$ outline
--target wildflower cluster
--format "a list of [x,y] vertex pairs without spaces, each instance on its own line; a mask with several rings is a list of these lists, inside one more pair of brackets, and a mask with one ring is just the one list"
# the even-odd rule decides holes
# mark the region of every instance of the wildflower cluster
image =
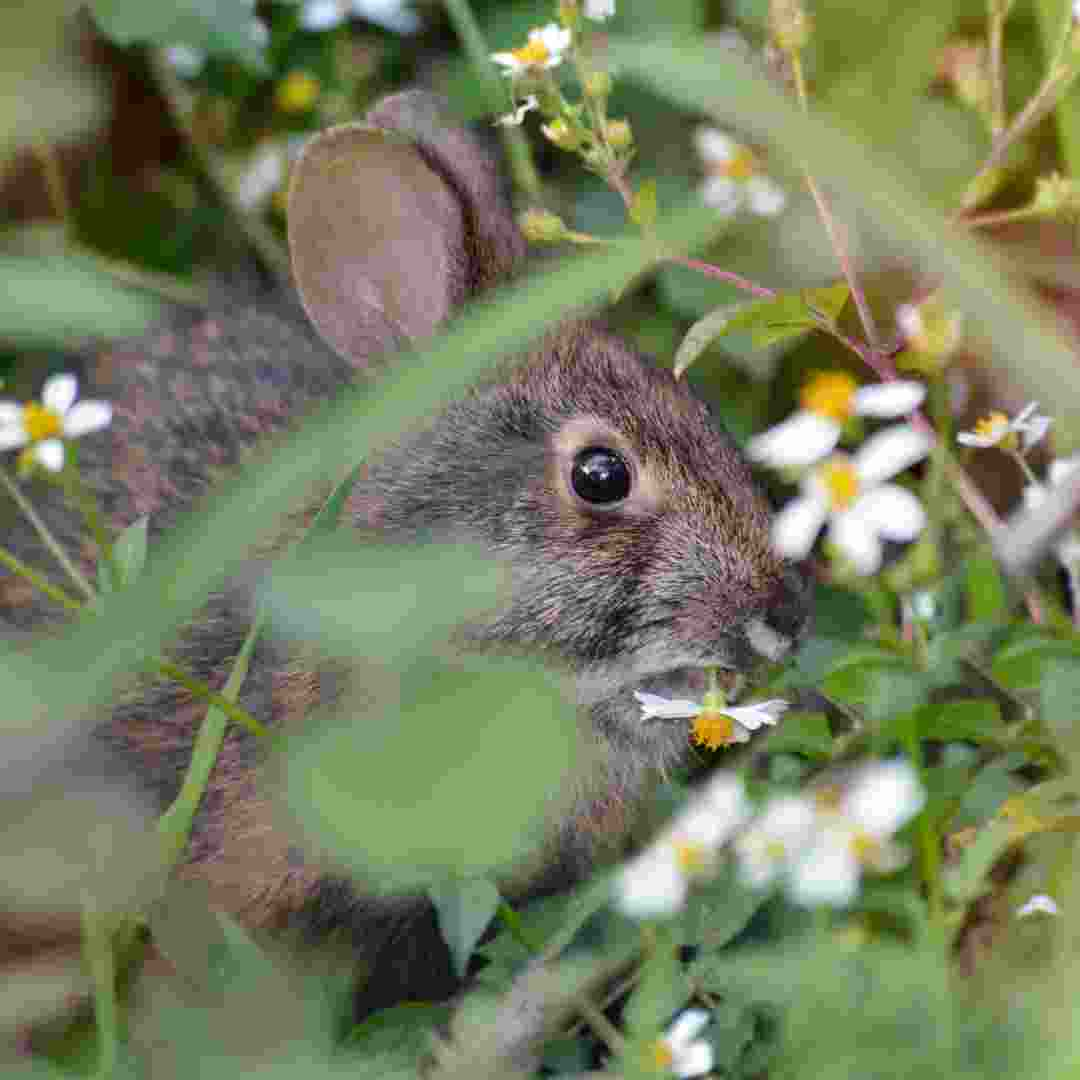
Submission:
[[[586,166],[619,186],[634,151],[632,130],[626,119],[609,119],[606,108],[613,81],[606,71],[596,66],[580,16],[589,22],[602,22],[615,15],[615,3],[593,1],[580,8],[573,3],[559,5],[559,20],[530,30],[525,43],[517,48],[491,53],[491,59],[509,79],[513,108],[496,122],[505,125],[520,125],[529,112],[538,111],[545,121],[540,128],[546,139],[563,150],[580,155]],[[564,95],[554,72],[568,60],[574,63],[583,96],[579,102],[571,103]]]
[[907,865],[907,849],[896,843],[893,836],[919,813],[926,797],[914,768],[905,760],[866,762],[834,780],[826,780],[802,794],[775,796],[755,811],[740,779],[722,771],[709,781],[700,796],[661,833],[648,848],[624,866],[615,883],[615,901],[620,910],[634,918],[670,917],[683,909],[693,882],[716,876],[726,847],[731,849],[739,879],[746,888],[760,890],[782,885],[792,901],[798,905],[848,907],[856,900],[862,872],[891,873]]
[[878,386],[861,387],[846,373],[828,372],[815,375],[803,388],[800,411],[751,441],[747,450],[753,459],[779,469],[801,468],[801,495],[780,511],[773,528],[773,545],[785,557],[800,559],[808,554],[822,528],[828,523],[829,540],[861,576],[873,574],[881,567],[884,540],[903,542],[913,540],[925,526],[926,516],[920,500],[906,489],[888,481],[925,457],[932,445],[930,437],[907,423],[895,424],[872,435],[853,455],[835,451],[848,424],[855,416],[894,420],[915,410],[926,395],[922,384],[902,379]]

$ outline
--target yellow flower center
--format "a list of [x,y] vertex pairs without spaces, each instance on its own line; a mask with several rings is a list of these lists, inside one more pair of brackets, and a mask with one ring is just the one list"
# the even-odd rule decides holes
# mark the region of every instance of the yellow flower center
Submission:
[[657,1039],[650,1044],[646,1053],[646,1069],[659,1072],[669,1072],[674,1064],[674,1056],[670,1047],[665,1041]]
[[675,841],[673,845],[677,864],[684,874],[690,875],[699,873],[705,868],[705,852],[702,845],[687,841]]
[[304,112],[311,108],[317,100],[321,91],[321,82],[313,75],[303,70],[293,70],[277,86],[275,94],[275,103],[282,112]]
[[693,742],[709,749],[716,749],[734,743],[734,723],[731,717],[718,710],[706,708],[695,717],[692,725],[691,738]]
[[511,50],[511,55],[522,64],[527,66],[542,65],[548,61],[551,54],[542,38],[538,36],[530,38],[527,44],[517,49]]
[[860,863],[865,863],[871,860],[881,846],[872,836],[858,830],[852,837],[851,844],[852,853]]
[[62,433],[62,417],[53,410],[36,403],[28,403],[23,410],[23,425],[31,442],[37,442],[58,436]]
[[833,420],[840,424],[844,424],[854,412],[854,399],[858,384],[851,375],[841,372],[822,372],[814,375],[804,387],[800,396],[800,403],[803,409]]
[[1019,445],[1019,439],[1015,431],[1007,431],[1009,422],[1007,415],[999,410],[977,420],[973,431],[978,436],[997,440],[996,445],[1005,450],[1017,449]]
[[859,494],[859,479],[852,461],[844,455],[836,455],[821,466],[818,474],[826,490],[831,508],[834,512],[841,512],[849,508]]
[[740,147],[728,160],[716,164],[716,171],[721,175],[737,181],[744,181],[749,179],[758,172],[758,166],[755,156],[747,147]]

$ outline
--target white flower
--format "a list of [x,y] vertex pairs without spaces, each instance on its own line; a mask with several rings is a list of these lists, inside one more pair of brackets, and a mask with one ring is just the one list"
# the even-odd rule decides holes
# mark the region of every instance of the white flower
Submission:
[[1049,915],[1056,915],[1060,913],[1057,903],[1048,894],[1035,894],[1026,902],[1018,908],[1015,913],[1017,918],[1025,918],[1037,913]]
[[404,34],[415,33],[420,27],[420,19],[400,0],[307,0],[301,5],[299,24],[304,30],[321,31],[332,29],[341,25],[351,14],[393,32]]
[[786,203],[786,194],[780,186],[760,170],[760,165],[750,150],[727,135],[714,128],[699,128],[695,134],[695,144],[706,171],[706,178],[701,188],[700,195],[705,205],[715,208],[725,217],[732,217],[744,207],[756,216],[771,217],[781,213]]
[[752,458],[775,468],[805,466],[819,461],[837,446],[846,423],[853,416],[893,419],[910,414],[925,398],[925,387],[917,381],[900,380],[860,387],[852,376],[843,372],[822,372],[813,376],[805,385],[800,396],[801,409],[779,424],[751,440],[747,451]]
[[555,23],[550,23],[543,27],[530,30],[527,44],[514,50],[490,54],[492,61],[504,68],[504,74],[514,76],[530,71],[551,69],[562,63],[563,55],[571,43],[571,32]]
[[718,706],[682,699],[667,699],[660,695],[635,691],[634,696],[641,708],[643,720],[671,720],[689,718],[695,719],[693,738],[695,742],[713,749],[730,744],[748,742],[751,733],[765,726],[774,726],[784,711],[789,707],[789,703],[778,698],[739,707]]
[[[1070,529],[1055,542],[1053,549],[1056,558],[1067,569],[1080,566],[1080,534],[1074,529]],[[1051,489],[1061,484],[1080,468],[1080,454],[1067,459],[1056,459],[1049,464],[1047,476]],[[1027,508],[1033,508],[1041,504],[1048,495],[1048,488],[1039,484],[1029,484],[1023,490],[1022,495]]]
[[175,44],[165,48],[164,54],[167,64],[182,77],[192,79],[198,76],[206,64],[207,56],[204,50],[185,44]]
[[790,862],[810,841],[817,819],[815,805],[807,797],[781,796],[771,799],[758,819],[735,839],[734,843],[740,879],[750,888],[759,889],[765,888],[784,872]]
[[529,112],[535,110],[538,106],[538,98],[534,95],[529,95],[511,112],[500,117],[494,123],[504,126],[521,126],[525,115]]
[[925,526],[926,514],[918,498],[900,486],[883,482],[923,458],[930,451],[930,438],[903,423],[886,429],[869,438],[853,457],[837,453],[813,469],[802,480],[802,495],[787,504],[773,522],[772,546],[784,556],[797,560],[807,556],[821,528],[828,522],[830,540],[851,561],[858,575],[874,574],[881,566],[883,539],[900,542],[913,540]]
[[1011,421],[1004,412],[993,412],[977,422],[973,431],[959,432],[956,440],[963,445],[980,448],[997,447],[1008,450],[1015,450],[1019,444],[1024,453],[1044,438],[1051,424],[1051,418],[1038,413],[1038,403],[1032,402],[1026,405]]
[[783,796],[771,800],[760,817],[735,839],[740,879],[751,888],[763,888],[782,878],[791,900],[803,906],[847,906],[856,898],[862,871],[891,872],[905,865],[908,853],[892,841],[892,836],[920,811],[926,796],[911,765],[903,760],[871,763],[860,768],[841,788],[825,786],[809,796]]
[[835,803],[830,790],[824,789],[818,805],[818,830],[814,843],[795,859],[789,870],[788,890],[793,900],[804,906],[848,906],[857,895],[860,876],[863,866],[881,873],[894,872],[906,863],[906,852],[892,842],[892,836],[920,811],[925,801],[925,794],[914,770],[907,761],[875,762],[862,767]]
[[603,21],[615,15],[615,0],[585,0],[584,7],[584,14],[586,18],[596,21]]
[[263,206],[285,182],[288,167],[289,149],[287,144],[277,140],[265,140],[255,151],[248,164],[237,180],[234,196],[237,205],[246,211],[253,212]]
[[91,400],[76,403],[78,381],[72,374],[51,376],[44,384],[40,404],[33,402],[23,405],[12,402],[0,402],[0,451],[26,446],[24,453],[50,471],[58,472],[63,466],[65,456],[64,441],[103,429],[112,421],[112,407],[107,402]]
[[654,1047],[655,1064],[681,1078],[689,1078],[703,1075],[712,1069],[714,1061],[712,1046],[698,1037],[710,1021],[710,1014],[703,1009],[688,1009],[677,1017]]
[[622,866],[614,882],[615,903],[620,911],[632,918],[643,919],[673,916],[684,906],[692,879],[708,873],[719,850],[747,820],[749,813],[744,787],[737,778],[719,772],[701,794],[642,852]]

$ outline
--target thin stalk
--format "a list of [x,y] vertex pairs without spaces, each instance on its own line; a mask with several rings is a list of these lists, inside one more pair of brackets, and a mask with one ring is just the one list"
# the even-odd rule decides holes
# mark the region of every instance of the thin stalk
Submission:
[[998,137],[1007,124],[1003,47],[1004,26],[1006,12],[998,0],[989,0],[989,74],[991,86],[991,130],[994,138]]
[[[1060,150],[1065,166],[1064,173],[1074,177],[1080,176],[1080,93],[1075,88],[1062,94],[1054,110],[1054,119]],[[1053,55],[1053,50],[1059,45],[1060,25],[1063,0],[1035,0],[1033,6],[1044,51],[1047,56]]]
[[96,598],[96,592],[64,550],[62,546],[52,534],[45,522],[41,519],[29,501],[4,469],[0,469],[0,480],[24,515],[31,524],[47,548],[80,591],[91,601]]
[[32,151],[40,167],[47,195],[54,214],[65,225],[69,223],[71,218],[71,202],[68,193],[62,166],[54,145],[46,139],[38,139],[32,145]]
[[83,953],[90,971],[94,988],[94,1018],[97,1035],[98,1054],[96,1076],[105,1080],[114,1076],[118,1062],[119,1034],[119,1015],[116,998],[116,969],[111,930],[111,921],[106,914],[97,910],[92,900],[85,898],[82,915]]
[[[177,863],[188,843],[195,815],[201,802],[224,739],[228,718],[221,708],[210,706],[196,737],[189,765],[177,797],[157,822],[158,832],[163,842],[163,854],[166,865],[170,868]],[[256,616],[237,656],[221,696],[231,702],[235,702],[247,673],[256,642],[267,620],[265,612],[259,611]]]
[[[496,77],[493,73],[487,44],[467,0],[446,0],[445,7],[457,35],[493,109],[497,96]],[[514,126],[500,125],[500,132],[515,184],[530,200],[540,200],[542,193],[542,185],[531,156],[529,145],[522,131]]]
[[[582,992],[574,997],[574,1004],[588,1025],[613,1053],[624,1054],[626,1047],[626,1042],[622,1035],[595,1004]],[[540,945],[532,939],[517,912],[504,901],[499,904],[497,913],[512,936],[532,955],[539,956],[542,952]]]
[[178,665],[164,657],[158,657],[154,661],[157,670],[186,688],[193,696],[222,711],[229,720],[239,724],[256,735],[263,736],[268,734],[267,729],[250,712],[215,690],[207,683],[192,675]]
[[8,550],[0,546],[0,562],[15,574],[26,579],[39,591],[66,609],[75,611],[80,610],[83,606],[81,602],[52,583],[40,573],[24,563]]
[[725,282],[762,299],[774,299],[778,294],[775,290],[757,284],[733,272],[724,270],[705,262],[687,257],[670,255],[665,258],[667,262],[699,272],[706,276]]

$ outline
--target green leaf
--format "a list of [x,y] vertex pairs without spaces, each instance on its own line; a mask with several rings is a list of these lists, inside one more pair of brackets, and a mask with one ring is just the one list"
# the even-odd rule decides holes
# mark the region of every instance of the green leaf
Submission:
[[[380,1010],[352,1028],[346,1040],[346,1053],[351,1057],[351,1051],[362,1051],[365,1066],[377,1058],[380,1067],[386,1065],[412,1066],[414,1070],[422,1058],[431,1051],[432,1033],[446,1026],[453,1012],[451,1005],[413,1002]],[[374,1075],[365,1069],[361,1075]]]
[[956,902],[966,905],[988,890],[987,877],[994,864],[1013,842],[1014,836],[1012,827],[1007,822],[991,821],[976,832],[974,840],[962,850],[959,859],[944,872],[943,881],[946,893]]
[[825,713],[799,710],[785,712],[779,725],[771,730],[761,744],[761,751],[768,753],[798,753],[814,759],[828,758],[833,752],[835,741],[830,731]]
[[144,515],[123,530],[114,542],[112,552],[114,565],[119,575],[121,586],[129,585],[138,579],[145,564],[148,547],[148,516]]
[[993,677],[1007,687],[1014,689],[1037,689],[1044,683],[1048,666],[1057,661],[1080,661],[1080,642],[1063,640],[1044,636],[1025,638],[1004,647],[995,654],[991,667]]
[[1002,722],[1000,708],[997,702],[987,699],[977,699],[933,703],[921,706],[916,713],[916,724],[920,738],[942,741],[968,740],[977,742],[994,741],[1000,738]]
[[173,0],[168,4],[147,3],[136,0],[90,0],[90,9],[101,30],[118,44],[148,43],[159,46],[184,44],[215,54],[232,57],[257,68],[265,67],[260,35],[251,4],[241,0]]
[[581,744],[576,715],[553,678],[522,660],[471,658],[457,666],[433,660],[416,659],[401,672],[398,700],[379,690],[377,671],[338,706],[333,717],[288,745],[288,756],[279,762],[286,805],[299,824],[359,875],[393,888],[413,887],[450,876],[471,877],[506,869],[538,844],[551,813],[551,777],[571,777],[589,761],[589,751]]
[[684,910],[675,925],[682,944],[699,947],[704,951],[716,951],[727,945],[744,930],[754,916],[771,895],[768,891],[755,891],[745,887],[739,883],[733,870],[729,868],[715,879],[700,885],[694,889]]
[[970,620],[978,622],[1000,621],[1007,618],[1009,609],[1008,591],[995,560],[989,551],[981,550],[967,558],[965,565],[965,586],[967,613]]
[[928,680],[904,658],[873,647],[862,647],[852,651],[832,669],[823,682],[822,689],[827,696],[864,709],[869,720],[880,721],[908,713],[925,701],[929,688]]
[[427,893],[435,908],[441,933],[451,951],[456,972],[460,978],[465,976],[474,947],[489,925],[501,902],[501,897],[496,886],[486,878],[472,878],[464,879],[448,878],[428,886]]
[[361,463],[350,470],[338,483],[316,515],[301,542],[301,546],[306,550],[306,545],[312,544],[320,537],[330,534],[337,528],[348,497],[366,467]]
[[152,295],[119,284],[113,279],[101,273],[92,260],[75,256],[24,257],[0,254],[0,326],[5,340],[21,348],[46,348],[69,347],[89,339],[105,339],[139,335],[162,316],[163,307]]
[[1047,663],[1044,672],[1044,678],[1040,688],[1040,704],[1042,721],[1051,731],[1075,752],[1077,748],[1077,724],[1080,719],[1080,658],[1055,659]]
[[815,634],[835,638],[845,638],[854,641],[860,640],[866,628],[873,620],[873,615],[863,597],[850,589],[817,583],[814,587],[813,602],[814,621],[813,625]]
[[658,211],[657,192],[657,184],[655,179],[649,179],[642,182],[638,189],[634,194],[628,213],[631,220],[640,227],[644,229],[652,228],[656,223]]
[[809,311],[816,314],[829,323],[835,322],[846,304],[850,295],[850,288],[846,281],[840,281],[826,287],[804,289],[801,294],[804,302]]
[[965,671],[963,661],[977,658],[983,651],[988,642],[1001,632],[1000,625],[992,623],[972,623],[931,635],[927,648],[927,673],[936,686],[970,683],[970,673]]

